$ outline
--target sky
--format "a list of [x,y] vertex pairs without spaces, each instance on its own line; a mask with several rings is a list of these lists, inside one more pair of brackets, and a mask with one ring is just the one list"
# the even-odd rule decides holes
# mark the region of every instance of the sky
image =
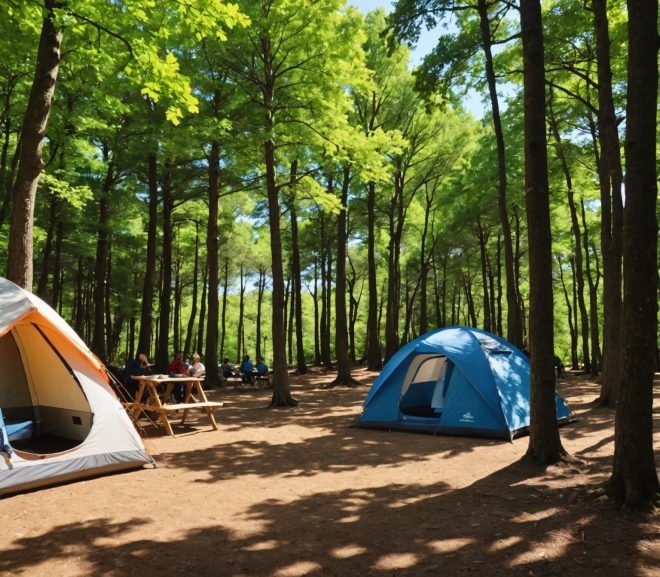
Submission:
[[[411,52],[411,65],[415,66],[420,63],[424,56],[432,50],[437,40],[437,32],[432,31],[423,30],[417,44]],[[364,13],[383,7],[387,13],[392,11],[396,0],[347,0],[347,5],[354,6]],[[474,117],[478,119],[482,119],[484,115],[484,106],[480,97],[475,91],[469,91],[463,103],[466,110]]]
[[[433,31],[423,31],[416,47],[412,52],[411,57],[411,63],[413,66],[420,62],[423,57],[426,53],[430,52],[435,44],[436,36]],[[365,13],[383,7],[386,12],[390,12],[394,9],[395,0],[348,0],[346,5],[351,5],[357,7],[361,12]]]

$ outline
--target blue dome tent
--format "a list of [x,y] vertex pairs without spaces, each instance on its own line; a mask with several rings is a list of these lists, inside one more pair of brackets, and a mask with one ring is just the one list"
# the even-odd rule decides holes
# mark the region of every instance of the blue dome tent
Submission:
[[[356,427],[396,429],[444,434],[484,436],[511,440],[528,429],[530,416],[530,366],[528,358],[518,349],[502,338],[479,329],[456,326],[438,329],[419,337],[402,348],[388,361],[365,399],[362,414],[355,420]],[[563,397],[556,394],[557,421],[564,423],[574,418]]]

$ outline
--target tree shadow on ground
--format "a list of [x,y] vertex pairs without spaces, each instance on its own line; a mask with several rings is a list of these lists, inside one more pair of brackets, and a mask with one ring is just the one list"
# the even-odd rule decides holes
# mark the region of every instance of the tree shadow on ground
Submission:
[[554,487],[556,469],[540,475],[537,470],[516,462],[463,489],[453,490],[443,483],[428,485],[396,485],[315,493],[286,502],[268,500],[255,505],[246,513],[254,522],[254,530],[248,534],[235,534],[231,529],[231,518],[216,526],[191,530],[166,542],[148,539],[148,520],[137,518],[122,524],[103,519],[56,527],[52,532],[5,541],[6,547],[0,554],[0,574],[19,574],[73,555],[79,556],[91,575],[121,577],[190,574],[198,576],[326,577],[343,575],[414,577],[432,575],[455,576],[555,576],[590,577],[598,570],[611,577],[649,577],[660,571],[657,549],[657,525],[652,518],[623,513],[582,493]]

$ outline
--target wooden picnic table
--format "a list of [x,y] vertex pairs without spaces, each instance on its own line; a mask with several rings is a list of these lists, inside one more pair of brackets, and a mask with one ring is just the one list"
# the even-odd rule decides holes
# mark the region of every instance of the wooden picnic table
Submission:
[[[146,375],[130,376],[139,383],[134,400],[128,404],[136,421],[143,412],[154,411],[158,413],[158,418],[170,436],[175,436],[169,419],[168,414],[179,412],[183,413],[180,424],[184,424],[189,410],[199,410],[205,413],[213,429],[217,431],[217,424],[212,410],[223,406],[223,403],[208,401],[202,385],[204,379],[188,376]],[[174,401],[173,391],[176,383],[185,383],[185,401],[178,403]],[[159,391],[159,385],[165,385],[164,391]],[[148,398],[145,398],[145,390],[148,394]]]

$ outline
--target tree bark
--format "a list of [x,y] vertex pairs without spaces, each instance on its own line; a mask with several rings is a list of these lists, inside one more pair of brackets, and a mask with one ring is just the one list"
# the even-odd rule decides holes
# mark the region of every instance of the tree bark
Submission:
[[219,359],[224,363],[225,353],[226,327],[226,317],[228,293],[229,275],[229,260],[227,256],[224,257],[224,281],[222,303],[220,342],[220,355]]
[[333,383],[334,385],[351,386],[358,384],[353,378],[351,372],[351,361],[349,355],[348,329],[346,303],[346,260],[347,238],[347,215],[348,193],[351,177],[349,164],[345,163],[343,169],[343,176],[340,201],[341,205],[337,220],[337,253],[335,279],[335,345],[337,361],[337,376]]
[[[593,244],[589,242],[589,230],[587,225],[584,204],[581,200],[581,212],[584,231],[585,265],[585,270],[589,287],[589,305],[591,350],[590,361],[590,374],[594,377],[598,375],[600,368],[600,361],[601,357],[600,352],[598,299],[598,288],[600,276],[597,253]],[[593,259],[595,267],[595,272],[592,272],[592,260],[591,253],[593,253]]]
[[108,239],[110,204],[110,194],[115,179],[114,162],[108,159],[108,151],[104,147],[104,156],[107,163],[106,176],[99,195],[99,207],[97,233],[96,253],[94,271],[95,282],[94,295],[94,330],[91,348],[102,361],[107,361],[107,354],[105,328],[105,313],[104,309],[106,298],[106,279],[109,241]]
[[320,330],[320,322],[319,305],[318,301],[319,297],[318,293],[319,273],[318,275],[319,262],[322,258],[323,247],[320,248],[320,254],[316,256],[314,263],[314,287],[312,296],[314,301],[314,364],[318,367],[321,363]]
[[584,297],[584,283],[582,249],[581,233],[577,215],[571,174],[563,147],[557,121],[553,111],[552,100],[549,109],[549,118],[553,136],[555,140],[557,155],[561,164],[567,188],[567,197],[571,219],[571,223],[575,247],[575,270],[574,279],[577,285],[576,291],[580,315],[580,320],[583,362],[585,371],[591,371],[591,361],[589,351],[589,323],[586,305]]
[[274,114],[275,72],[273,68],[273,56],[271,52],[271,42],[268,36],[260,38],[262,59],[264,64],[262,92],[264,109],[264,126],[266,138],[263,144],[264,162],[266,170],[266,189],[268,201],[272,264],[272,331],[273,365],[272,383],[273,389],[271,406],[295,406],[299,403],[291,396],[286,356],[286,330],[284,314],[284,279],[281,234],[281,221],[279,197],[279,190],[276,182],[275,165],[275,145],[273,131],[275,121]]
[[156,267],[158,218],[158,200],[157,158],[156,153],[151,153],[148,158],[149,210],[146,262],[145,267],[140,323],[140,328],[138,340],[138,354],[143,353],[150,357],[153,326],[153,296]]
[[55,195],[50,193],[49,198],[50,202],[48,223],[44,245],[42,252],[42,256],[37,285],[36,294],[45,301],[51,303],[48,292],[48,283],[50,272],[50,260],[53,255],[53,245],[58,218],[59,198]]
[[174,201],[172,195],[169,163],[166,161],[161,184],[162,194],[162,235],[160,308],[158,320],[159,328],[155,359],[156,369],[163,374],[167,374],[169,363],[169,350],[170,322],[172,298],[172,272],[173,264],[172,260],[173,230],[172,217]]
[[657,183],[656,146],[658,72],[657,0],[628,0],[628,76],[626,150],[626,198],[623,246],[624,255],[623,367],[615,421],[615,445],[612,475],[607,486],[610,496],[630,507],[647,508],[657,502],[660,491],[653,446],[653,388],[657,327],[658,290],[657,247],[658,225],[656,217],[658,187]]
[[265,349],[263,352],[261,343],[262,339],[262,332],[261,325],[263,316],[262,312],[266,283],[266,267],[260,266],[258,272],[259,273],[257,291],[257,306],[256,329],[256,356],[263,358],[265,355]]
[[[208,194],[209,213],[208,217],[207,234],[208,298],[205,351],[206,379],[207,384],[214,386],[219,385],[218,358],[218,334],[219,300],[218,292],[219,282],[219,229],[218,225],[219,211],[219,164],[220,148],[219,143],[214,141],[211,145],[208,169],[209,173]],[[216,92],[214,99],[214,106],[219,106],[219,96]]]
[[376,227],[375,210],[376,199],[375,192],[375,182],[370,182],[367,187],[368,235],[367,247],[368,269],[368,291],[369,295],[368,306],[367,331],[367,344],[366,351],[367,369],[379,371],[382,367],[382,356],[380,342],[378,315],[379,308],[375,248],[375,231]]
[[598,77],[598,133],[601,146],[600,162],[598,167],[601,198],[601,247],[603,262],[603,350],[602,385],[599,403],[604,406],[615,407],[617,398],[617,386],[620,379],[621,358],[621,301],[622,231],[623,206],[622,201],[622,186],[623,176],[621,164],[620,145],[612,89],[612,73],[610,63],[610,43],[607,13],[607,0],[593,0],[592,4],[594,20]]
[[204,331],[206,320],[207,293],[208,291],[208,261],[204,265],[203,269],[202,292],[200,300],[200,311],[196,342],[195,350],[199,352],[204,350]]
[[487,331],[493,332],[491,310],[491,303],[489,285],[488,258],[487,257],[487,244],[489,235],[489,231],[483,226],[479,217],[477,224],[477,236],[479,243],[482,280],[483,290],[482,289],[483,303],[483,328]]
[[54,25],[54,11],[63,4],[55,0],[44,0],[45,13],[42,23],[38,49],[36,67],[24,119],[20,138],[21,144],[18,167],[12,193],[13,204],[8,249],[7,278],[28,291],[32,291],[33,277],[33,228],[34,210],[38,181],[43,168],[42,159],[43,143],[59,68],[63,32]]
[[524,103],[525,181],[529,246],[530,312],[529,328],[531,364],[531,403],[530,436],[526,457],[538,465],[546,465],[562,459],[566,454],[560,440],[556,417],[553,339],[554,335],[551,237],[545,115],[545,81],[543,36],[540,0],[521,0],[520,11],[524,69]]
[[293,300],[295,316],[296,352],[296,366],[298,374],[305,374],[308,372],[306,364],[303,334],[302,293],[302,282],[301,275],[300,254],[298,238],[298,223],[296,207],[296,184],[298,163],[295,159],[291,164],[290,176],[291,180],[290,187],[290,203],[289,208],[290,212],[291,232],[291,268],[294,299]]
[[522,321],[522,316],[518,299],[515,275],[512,238],[507,206],[506,152],[497,93],[496,79],[493,62],[492,51],[492,41],[487,0],[478,0],[477,6],[479,14],[482,39],[482,44],[485,60],[485,70],[491,104],[493,124],[496,138],[498,171],[498,203],[500,222],[502,229],[505,259],[507,314],[507,340],[518,346],[522,345],[523,338]]
[[197,312],[198,302],[199,254],[200,243],[199,234],[199,224],[195,221],[195,249],[193,269],[192,297],[190,314],[187,326],[186,335],[184,343],[184,354],[187,358],[190,354],[193,341],[193,334]]

